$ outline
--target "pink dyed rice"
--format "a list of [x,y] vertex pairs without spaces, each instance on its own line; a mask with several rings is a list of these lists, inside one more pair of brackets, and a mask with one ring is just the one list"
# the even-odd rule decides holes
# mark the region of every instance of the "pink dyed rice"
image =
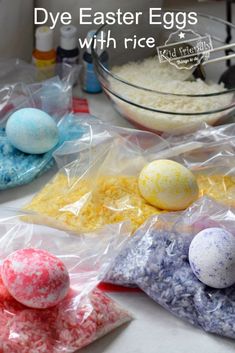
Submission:
[[100,290],[95,290],[78,305],[79,296],[75,291],[71,290],[68,296],[59,304],[53,308],[41,310],[28,308],[15,301],[6,290],[0,277],[0,353],[64,353],[73,352],[89,344],[98,338],[131,319],[129,314],[118,306],[113,300],[106,296]]

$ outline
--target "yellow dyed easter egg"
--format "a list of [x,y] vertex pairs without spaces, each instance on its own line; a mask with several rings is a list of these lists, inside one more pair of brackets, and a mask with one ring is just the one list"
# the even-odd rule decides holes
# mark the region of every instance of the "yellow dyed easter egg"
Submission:
[[184,209],[197,199],[199,191],[195,176],[184,166],[176,162],[169,160],[157,160],[150,163],[143,168],[139,176],[138,183],[140,192],[144,199],[152,205],[162,209],[175,211]]

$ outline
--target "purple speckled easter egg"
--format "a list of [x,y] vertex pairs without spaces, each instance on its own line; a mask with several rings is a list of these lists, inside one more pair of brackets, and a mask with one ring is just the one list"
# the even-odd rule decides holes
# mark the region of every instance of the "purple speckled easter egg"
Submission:
[[192,241],[189,248],[189,261],[193,272],[200,281],[209,286],[215,288],[225,288],[235,284],[235,236],[229,232],[221,228],[208,228],[199,232]]

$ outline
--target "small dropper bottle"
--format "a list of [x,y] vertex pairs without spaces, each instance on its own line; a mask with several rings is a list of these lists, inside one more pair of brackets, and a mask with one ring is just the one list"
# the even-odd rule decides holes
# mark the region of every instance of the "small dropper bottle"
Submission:
[[61,33],[60,41],[60,45],[57,49],[57,62],[60,63],[67,63],[71,65],[77,65],[79,61],[79,51],[78,46],[77,29],[76,27],[72,25],[67,25],[69,26],[62,26],[60,29],[60,35]]
[[[98,79],[96,74],[92,56],[91,51],[91,46],[86,49],[86,50],[83,55],[83,60],[82,65],[83,63],[82,76],[82,87],[85,92],[90,93],[99,93],[103,90],[102,89],[101,85]],[[100,60],[104,66],[108,67],[108,54],[106,50],[102,50],[98,48],[97,52],[99,55]],[[87,37],[87,42],[90,43],[96,32],[96,30],[92,30],[88,32]],[[105,34],[103,31],[103,36],[105,36]]]
[[38,69],[45,69],[46,75],[47,76],[49,77],[54,75],[55,69],[56,57],[56,53],[53,47],[53,30],[46,26],[42,26],[38,27],[35,34],[36,40],[35,50],[33,52],[32,57],[32,61]]

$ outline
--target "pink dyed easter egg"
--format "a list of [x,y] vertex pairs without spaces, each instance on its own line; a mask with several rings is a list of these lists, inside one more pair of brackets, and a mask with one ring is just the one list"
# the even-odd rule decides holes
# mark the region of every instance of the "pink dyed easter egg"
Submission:
[[64,299],[68,293],[70,284],[69,275],[64,263],[60,259],[46,251],[40,249],[26,248],[24,249],[18,250],[9,255],[3,262],[1,272],[3,282],[10,294],[20,303],[32,308],[44,309],[54,306]]

